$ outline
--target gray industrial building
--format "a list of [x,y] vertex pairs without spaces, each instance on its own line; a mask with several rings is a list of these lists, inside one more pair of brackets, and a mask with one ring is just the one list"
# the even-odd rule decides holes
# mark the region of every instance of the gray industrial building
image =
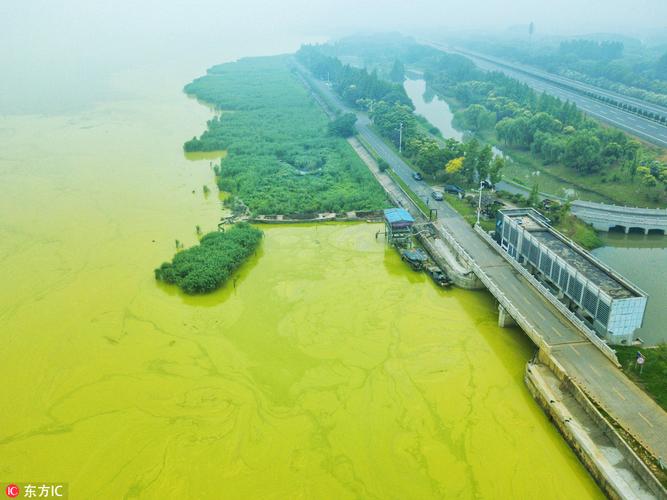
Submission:
[[613,344],[628,343],[633,341],[635,329],[641,327],[648,296],[644,292],[550,226],[549,221],[533,208],[500,210],[496,217],[496,239],[507,253],[525,267],[544,284],[565,304],[579,316],[588,322],[598,334]]

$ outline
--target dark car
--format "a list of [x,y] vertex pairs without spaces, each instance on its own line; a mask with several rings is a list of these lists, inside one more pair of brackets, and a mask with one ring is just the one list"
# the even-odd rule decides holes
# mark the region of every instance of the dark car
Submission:
[[444,197],[442,192],[438,191],[433,191],[431,194],[432,198],[437,201],[443,201]]
[[417,181],[419,181],[423,180],[422,174],[418,172],[414,172],[412,175],[413,179]]
[[462,196],[465,195],[465,191],[463,189],[456,185],[450,184],[445,184],[444,186],[444,190],[445,192]]
[[487,180],[483,180],[481,183],[482,188],[487,189],[494,189],[494,187],[495,187],[493,183]]

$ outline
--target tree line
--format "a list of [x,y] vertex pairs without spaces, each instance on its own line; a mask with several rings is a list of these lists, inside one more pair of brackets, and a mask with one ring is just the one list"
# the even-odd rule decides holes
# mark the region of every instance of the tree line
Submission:
[[[438,176],[446,180],[467,185],[476,185],[480,179],[489,179],[495,183],[500,179],[504,161],[502,157],[494,157],[491,146],[482,146],[475,138],[463,144],[455,139],[437,140],[414,112],[414,107],[401,84],[380,79],[376,69],[370,72],[366,69],[354,68],[342,64],[338,58],[326,54],[327,46],[305,45],[297,53],[297,58],[318,78],[330,82],[334,90],[351,106],[368,112],[375,128],[380,134],[396,144],[400,140],[404,156],[427,175]],[[395,58],[388,76],[393,80],[402,82],[405,69],[403,63]]]
[[[429,82],[444,94],[456,99],[463,108],[455,114],[456,121],[472,132],[495,131],[499,140],[508,146],[529,151],[543,160],[545,164],[560,163],[578,172],[586,174],[603,172],[618,166],[632,178],[639,174],[639,178],[648,188],[664,184],[667,179],[667,166],[654,159],[654,155],[639,143],[620,130],[602,126],[596,121],[587,117],[574,104],[543,93],[538,93],[526,85],[499,72],[485,72],[468,67],[459,60],[459,56],[448,56],[426,74]],[[465,79],[461,79],[461,66],[466,67]],[[448,65],[449,61],[453,62],[451,72]]]
[[479,51],[539,67],[554,73],[640,99],[667,106],[667,53],[663,47],[652,48],[634,40],[629,40],[625,43],[617,41],[603,41],[583,39],[564,40],[557,44],[543,42],[528,48],[523,41],[482,40],[463,40],[466,45]]

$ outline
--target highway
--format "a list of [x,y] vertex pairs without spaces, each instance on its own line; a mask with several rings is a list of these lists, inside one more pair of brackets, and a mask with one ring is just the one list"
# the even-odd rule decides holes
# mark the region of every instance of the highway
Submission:
[[497,251],[486,243],[460,215],[446,202],[437,202],[431,198],[432,187],[411,177],[414,171],[371,129],[367,115],[349,108],[323,83],[311,77],[303,67],[299,67],[302,74],[307,75],[307,83],[326,96],[327,105],[314,91],[313,96],[320,104],[337,107],[340,111],[356,113],[358,119],[357,128],[359,135],[382,157],[413,192],[429,202],[429,207],[439,210],[435,225],[446,228],[483,271],[531,324],[531,328],[548,347],[552,355],[565,369],[569,375],[591,398],[611,415],[636,439],[656,456],[667,457],[667,414],[650,398],[633,383],[595,346],[527,281],[511,267]]
[[[430,46],[446,52],[457,53],[466,56],[482,69],[490,71],[499,71],[528,85],[537,91],[546,93],[574,103],[583,111],[600,120],[624,130],[629,133],[659,146],[667,147],[667,127],[648,119],[587,96],[574,90],[563,88],[560,84],[566,81],[569,86],[573,81],[524,66],[456,48],[445,47],[438,44],[429,43]],[[631,102],[635,105],[641,104],[643,108],[650,109],[661,114],[667,114],[667,110],[661,107],[616,94],[575,81],[577,87],[600,94],[605,93],[620,101]]]

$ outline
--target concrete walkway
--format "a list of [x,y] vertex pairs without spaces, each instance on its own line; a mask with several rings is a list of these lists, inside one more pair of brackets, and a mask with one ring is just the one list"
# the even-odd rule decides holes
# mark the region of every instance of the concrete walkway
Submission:
[[[471,227],[447,202],[435,202],[430,196],[432,189],[426,184],[412,179],[413,170],[370,129],[368,116],[349,108],[325,85],[309,76],[309,83],[327,98],[328,103],[337,106],[342,112],[353,112],[358,116],[357,128],[360,136],[386,161],[414,193],[426,200],[430,199],[430,207],[438,209],[438,219],[436,224],[444,226],[525,317],[530,319],[532,328],[544,341],[550,349],[553,357],[563,366],[571,378],[576,381],[584,392],[610,415],[632,436],[656,457],[662,457],[667,460],[667,413],[633,383],[594,346],[565,318],[550,304],[493,249]],[[305,75],[305,68],[299,67]]]

